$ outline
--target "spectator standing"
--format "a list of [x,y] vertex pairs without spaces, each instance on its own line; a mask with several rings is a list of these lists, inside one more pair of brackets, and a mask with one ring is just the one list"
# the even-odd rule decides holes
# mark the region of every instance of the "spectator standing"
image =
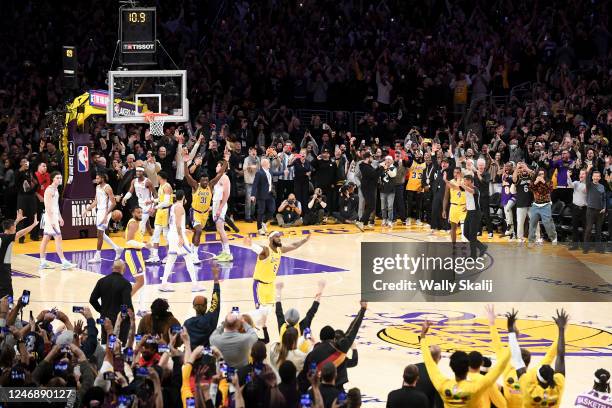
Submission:
[[[98,280],[90,296],[89,303],[101,316],[109,319],[114,327],[118,315],[123,305],[129,309],[133,309],[131,298],[132,286],[128,280],[123,277],[125,270],[125,263],[119,259],[113,262],[112,273]],[[127,332],[129,329],[129,319],[124,319],[119,338],[124,342],[127,340]],[[105,333],[104,327],[102,327],[101,337],[104,344],[106,338],[109,333]]]
[[[37,170],[34,174],[38,185],[36,192],[37,202],[37,211],[36,213],[39,220],[42,216],[42,213],[44,209],[44,193],[46,189],[51,183],[50,175],[47,170],[47,165],[43,162],[39,164]],[[33,231],[34,236],[34,240],[38,240],[40,237],[40,231]]]
[[250,198],[251,196],[252,188],[256,173],[260,168],[260,160],[258,156],[256,147],[250,146],[248,151],[248,155],[244,158],[243,166],[245,189],[245,222],[252,222],[254,216],[255,208]]
[[0,299],[7,295],[13,296],[12,277],[12,269],[11,265],[13,244],[15,240],[18,240],[35,228],[39,224],[36,214],[31,225],[21,230],[17,231],[15,226],[18,224],[24,219],[22,211],[18,210],[16,220],[6,219],[2,222],[2,233],[0,233]]
[[568,249],[571,250],[577,250],[581,244],[582,240],[579,234],[579,227],[584,227],[586,222],[587,200],[587,186],[586,181],[587,177],[587,173],[584,169],[579,171],[579,179],[574,181],[571,179],[572,173],[569,174],[568,181],[569,185],[573,188],[572,207],[572,241]]
[[276,156],[280,166],[278,170],[280,174],[276,186],[276,200],[279,205],[284,200],[292,193],[294,192],[294,177],[295,179],[294,169],[291,165],[295,158],[292,152],[293,144],[289,141],[284,143],[282,152],[281,152]]
[[403,376],[403,381],[402,388],[393,391],[388,394],[386,408],[401,408],[405,407],[424,408],[430,408],[429,400],[425,394],[416,387],[416,385],[419,380],[419,368],[415,365],[409,365],[404,369]]
[[265,235],[267,230],[266,223],[274,214],[275,210],[275,201],[272,192],[273,183],[272,180],[273,175],[278,175],[279,173],[270,170],[270,160],[264,157],[261,161],[261,169],[256,172],[252,187],[250,199],[257,204],[257,228],[260,235]]
[[327,197],[331,197],[335,188],[337,172],[337,169],[335,161],[330,160],[330,150],[325,147],[317,158],[311,163],[314,170],[314,186],[321,188],[323,194]]
[[534,196],[534,201],[531,207],[529,215],[530,219],[529,226],[529,243],[532,245],[535,239],[537,223],[541,220],[544,226],[548,236],[554,246],[557,244],[557,235],[551,212],[552,203],[551,202],[551,194],[553,190],[552,182],[546,178],[544,169],[539,169],[535,178],[530,184],[530,188]]
[[[355,225],[362,230],[363,230],[368,222],[371,214],[376,210],[376,196],[377,184],[379,177],[384,173],[384,164],[375,169],[372,165],[372,156],[370,152],[365,152],[363,155],[363,160],[359,165],[359,169],[361,176],[361,185],[360,190],[363,194],[365,205],[362,217]],[[374,226],[367,225],[368,229],[372,229]]]
[[382,219],[382,226],[392,227],[394,218],[393,212],[395,193],[395,184],[394,179],[397,174],[397,170],[394,164],[394,160],[390,155],[385,157],[384,171],[380,179],[381,186],[380,191]]
[[606,193],[604,185],[600,183],[601,179],[601,172],[594,170],[592,165],[589,165],[587,169],[588,174],[586,183],[587,191],[587,199],[586,222],[584,232],[584,241],[583,252],[588,254],[591,244],[592,231],[593,225],[595,228],[595,236],[593,241],[596,245],[597,252],[603,253],[604,249],[601,243],[601,237],[603,221],[605,216],[607,200],[606,199]]
[[[145,177],[149,179],[153,184],[154,189],[159,187],[158,174],[162,168],[160,163],[156,159],[152,152],[149,150],[146,154],[146,158],[143,164],[145,175]],[[170,172],[165,174],[171,174]]]
[[291,165],[294,169],[294,191],[296,198],[301,204],[303,209],[307,207],[310,190],[310,177],[312,170],[310,162],[306,160],[306,150],[302,148],[300,154],[294,154],[294,159]]
[[[29,161],[25,158],[20,161],[20,166],[16,176],[17,196],[17,209],[22,211],[24,219],[32,219],[37,212],[37,199],[35,194],[38,187],[36,179],[29,170]],[[17,225],[17,229],[20,230],[26,227],[21,223]],[[37,238],[31,230],[30,237],[33,241]],[[23,236],[18,239],[20,243],[24,243],[24,238]]]

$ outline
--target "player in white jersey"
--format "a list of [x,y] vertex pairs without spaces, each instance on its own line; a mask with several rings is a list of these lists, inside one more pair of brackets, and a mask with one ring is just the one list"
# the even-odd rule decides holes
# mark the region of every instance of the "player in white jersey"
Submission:
[[111,187],[107,182],[108,178],[107,173],[101,172],[96,175],[96,195],[94,200],[87,206],[83,216],[86,216],[92,209],[96,209],[97,248],[94,258],[88,260],[88,263],[101,263],[101,250],[104,241],[115,250],[115,260],[120,259],[123,250],[116,244],[112,240],[106,233],[112,212],[116,205],[115,197]]
[[[219,234],[222,244],[222,251],[213,258],[220,262],[229,262],[233,261],[233,257],[230,251],[229,241],[224,227],[226,214],[228,206],[228,201],[230,193],[231,183],[227,174],[224,174],[220,177],[218,182],[214,184],[213,188],[212,209],[213,221]],[[217,163],[216,170],[217,174],[224,172],[227,167],[225,163],[227,160],[222,160]]]
[[135,194],[138,200],[138,206],[142,208],[143,211],[142,218],[140,225],[141,232],[144,233],[147,229],[149,217],[155,212],[154,203],[154,199],[155,193],[153,184],[149,179],[144,176],[144,169],[141,161],[138,161],[136,169],[136,178],[132,180],[129,192],[123,197],[122,202],[123,206],[125,206],[128,200]]
[[169,220],[168,245],[168,253],[166,259],[166,263],[159,290],[165,292],[170,292],[175,291],[168,286],[167,282],[172,270],[178,256],[182,256],[191,279],[192,283],[192,292],[203,291],[198,282],[194,264],[192,258],[192,252],[193,248],[188,239],[186,234],[184,201],[185,195],[182,190],[177,190],[175,194],[175,202],[170,209]]
[[60,228],[65,224],[61,215],[59,205],[59,193],[58,188],[62,181],[62,175],[56,171],[51,174],[51,183],[44,192],[44,205],[45,209],[42,217],[43,237],[40,248],[40,269],[48,269],[52,267],[46,262],[46,248],[52,236],[55,240],[56,251],[61,261],[61,265],[62,269],[70,269],[77,265],[70,262],[65,258],[62,247],[62,238]]

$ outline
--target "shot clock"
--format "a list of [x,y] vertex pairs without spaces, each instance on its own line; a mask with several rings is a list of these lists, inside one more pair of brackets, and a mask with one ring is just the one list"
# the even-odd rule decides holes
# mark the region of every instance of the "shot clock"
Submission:
[[122,53],[156,53],[156,9],[152,7],[141,8],[120,8],[120,15],[121,49]]

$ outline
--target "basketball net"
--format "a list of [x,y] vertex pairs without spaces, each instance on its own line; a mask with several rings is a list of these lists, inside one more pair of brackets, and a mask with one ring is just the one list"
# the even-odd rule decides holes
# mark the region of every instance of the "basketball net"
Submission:
[[148,111],[143,113],[144,118],[147,123],[149,123],[150,128],[150,133],[155,136],[164,136],[164,129],[165,117],[168,114],[161,113],[157,113]]

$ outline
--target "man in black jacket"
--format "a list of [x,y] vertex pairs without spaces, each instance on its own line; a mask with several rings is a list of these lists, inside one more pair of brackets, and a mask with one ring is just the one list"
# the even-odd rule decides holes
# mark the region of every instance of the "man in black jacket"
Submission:
[[360,300],[360,310],[345,332],[345,336],[336,338],[336,333],[332,327],[326,326],[321,329],[320,338],[321,342],[314,347],[314,348],[306,357],[303,368],[298,377],[299,388],[302,392],[306,392],[310,385],[307,377],[312,365],[316,365],[316,370],[320,371],[326,362],[333,362],[338,370],[336,381],[336,386],[339,387],[348,382],[348,375],[346,371],[346,365],[341,365],[347,359],[347,354],[356,337],[367,309],[367,302]]
[[[123,277],[125,269],[125,263],[121,260],[116,260],[113,264],[111,274],[102,278],[98,281],[91,294],[89,302],[96,311],[103,317],[110,319],[114,327],[114,325],[117,317],[120,311],[122,305],[126,305],[128,309],[133,309],[131,297],[132,286],[128,280]],[[123,318],[119,337],[124,344],[126,341],[130,323],[130,318]],[[106,338],[106,334],[102,326],[102,342],[104,343]]]
[[318,187],[321,188],[323,195],[331,199],[335,194],[335,187],[337,176],[337,166],[335,161],[330,159],[330,151],[327,149],[323,149],[322,153],[316,159],[312,161],[311,165],[315,171],[314,176],[314,187]]
[[270,161],[266,158],[261,159],[261,169],[256,172],[251,191],[251,201],[257,203],[257,228],[260,235],[266,235],[266,221],[272,217],[276,209],[274,196],[273,195],[273,177],[281,174],[280,172],[270,171]]
[[365,208],[360,221],[355,224],[361,230],[365,229],[364,225],[367,224],[371,214],[376,210],[376,191],[379,177],[383,174],[386,169],[386,165],[385,162],[380,163],[376,170],[372,165],[372,156],[370,152],[365,152],[363,155],[363,161],[359,164],[359,168],[361,175],[361,184],[360,188],[365,202]]
[[220,312],[220,296],[219,269],[217,264],[213,262],[212,269],[214,284],[213,292],[210,303],[210,307],[206,310],[208,299],[203,296],[196,296],[193,301],[193,307],[196,312],[196,316],[189,318],[184,322],[184,326],[189,334],[189,337],[192,349],[200,345],[210,347],[210,336],[217,326]]
[[403,375],[403,381],[402,388],[390,392],[387,399],[387,408],[401,408],[405,407],[418,408],[429,408],[431,407],[428,399],[426,395],[416,387],[417,382],[419,379],[419,368],[415,365],[408,365],[405,369]]
[[443,175],[446,173],[448,179],[452,178],[454,167],[454,160],[452,159],[444,158],[440,164],[440,166],[436,166],[434,171],[433,180],[431,185],[432,193],[431,228],[431,232],[447,229],[447,223],[442,217],[443,202],[446,186]]

